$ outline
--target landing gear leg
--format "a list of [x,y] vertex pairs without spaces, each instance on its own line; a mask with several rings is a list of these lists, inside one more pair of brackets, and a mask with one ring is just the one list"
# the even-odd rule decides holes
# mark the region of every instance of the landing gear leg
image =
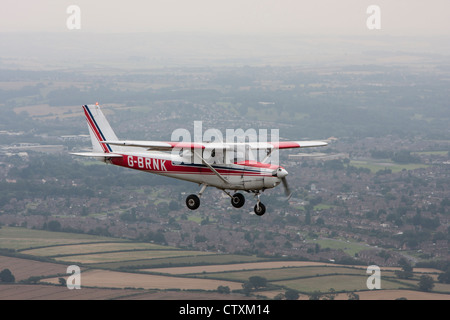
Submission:
[[254,207],[254,211],[256,215],[261,216],[265,214],[266,209],[264,204],[260,202],[260,194],[258,193],[256,193],[257,200],[257,204]]
[[202,187],[198,194],[199,197],[201,197],[201,196],[205,190],[207,186],[206,184],[202,184]]
[[243,194],[235,192],[235,194],[231,195],[231,193],[223,189],[223,192],[228,195],[231,199],[231,203],[233,207],[237,208],[241,208],[245,203],[245,198]]
[[198,194],[198,196],[194,194],[189,195],[186,199],[186,204],[188,208],[192,210],[196,210],[200,205],[200,198],[199,198],[203,193],[207,186],[206,184],[202,184],[202,187]]

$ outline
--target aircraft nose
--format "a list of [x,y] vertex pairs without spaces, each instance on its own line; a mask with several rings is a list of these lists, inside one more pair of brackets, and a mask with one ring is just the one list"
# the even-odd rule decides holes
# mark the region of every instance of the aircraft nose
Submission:
[[288,174],[288,173],[285,169],[281,168],[278,168],[277,171],[276,176],[279,178],[283,178],[287,176]]

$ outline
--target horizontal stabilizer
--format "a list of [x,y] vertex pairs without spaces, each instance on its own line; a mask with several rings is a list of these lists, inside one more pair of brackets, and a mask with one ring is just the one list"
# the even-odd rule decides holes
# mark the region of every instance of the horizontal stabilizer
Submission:
[[72,153],[70,154],[79,156],[88,157],[97,157],[114,158],[120,158],[123,156],[120,154],[111,153],[93,152],[83,152],[79,153]]
[[125,141],[102,141],[101,143],[103,144],[120,146],[129,147],[136,147],[147,148],[152,150],[156,150],[165,151],[170,150],[174,147],[170,144],[165,142],[157,141],[133,141],[127,140]]

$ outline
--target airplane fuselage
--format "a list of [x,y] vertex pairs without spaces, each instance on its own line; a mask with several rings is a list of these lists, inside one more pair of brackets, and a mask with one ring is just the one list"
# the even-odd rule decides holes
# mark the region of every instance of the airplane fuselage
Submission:
[[226,181],[221,179],[208,167],[204,164],[198,163],[193,163],[182,157],[177,157],[169,153],[157,152],[146,152],[144,153],[135,152],[123,154],[121,158],[112,158],[107,161],[111,164],[151,173],[211,186],[221,189],[240,190],[262,190],[272,188],[280,184],[281,180],[272,174],[279,166],[263,164],[258,162],[248,162],[241,164],[210,164]]

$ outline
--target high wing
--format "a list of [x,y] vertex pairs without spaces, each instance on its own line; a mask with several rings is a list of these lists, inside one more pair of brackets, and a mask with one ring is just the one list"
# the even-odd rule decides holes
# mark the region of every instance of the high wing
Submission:
[[293,141],[271,142],[258,142],[236,143],[210,143],[172,142],[150,141],[137,141],[126,140],[122,141],[102,141],[103,144],[114,145],[128,147],[140,147],[148,149],[146,150],[165,151],[169,151],[175,148],[200,149],[216,149],[233,150],[235,147],[248,145],[250,149],[256,150],[265,149],[273,149],[271,150],[280,149],[298,148],[315,147],[320,147],[325,146],[329,143],[322,141]]
[[327,146],[328,144],[327,142],[321,141],[284,141],[282,142],[275,143],[271,143],[274,147],[276,149],[301,148],[314,147],[318,147]]

